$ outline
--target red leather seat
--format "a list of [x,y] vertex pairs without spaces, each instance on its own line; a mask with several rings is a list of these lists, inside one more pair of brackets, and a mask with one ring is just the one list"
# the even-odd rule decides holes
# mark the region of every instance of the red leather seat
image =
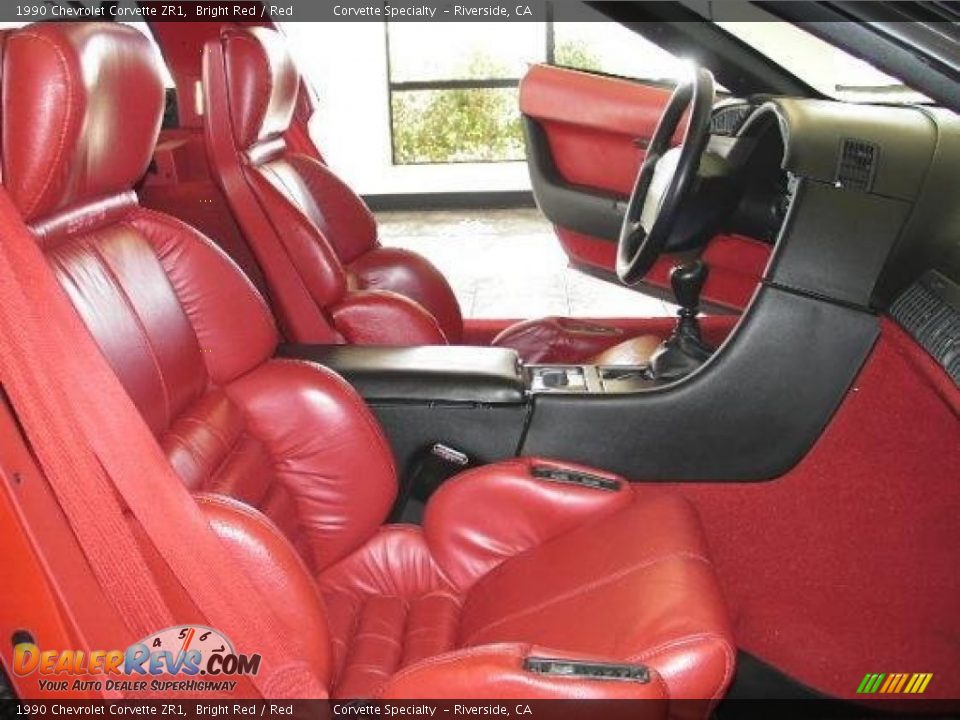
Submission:
[[[610,475],[606,490],[535,477],[533,465],[557,466],[548,460],[518,459],[472,470],[446,483],[428,504],[423,527],[382,525],[397,490],[392,454],[372,414],[348,384],[328,369],[305,362],[271,359],[279,338],[265,303],[235,265],[204,236],[171,217],[140,207],[132,187],[146,169],[159,128],[164,93],[150,45],[136,30],[118,24],[48,23],[15,32],[6,40],[2,118],[4,183],[66,292],[185,484],[197,494],[237,568],[269,587],[288,632],[311,637],[310,660],[323,687],[336,697],[693,697],[714,700],[723,694],[733,671],[734,650],[724,606],[694,509],[679,497],[640,489]],[[641,664],[650,667],[650,679],[627,682],[538,673],[523,665],[530,656]]]
[[[460,343],[464,326],[458,302],[445,278],[423,257],[405,250],[380,246],[375,219],[361,199],[322,162],[288,147],[283,135],[290,127],[301,81],[280,33],[265,27],[225,29],[204,51],[205,137],[211,166],[248,241],[264,271],[280,324],[290,339],[301,342],[337,342],[404,345]],[[628,350],[612,357],[646,361],[660,340],[649,335],[632,342],[610,327],[599,334],[585,323],[560,317],[521,323],[502,332],[493,344],[516,349],[524,360],[540,362],[582,362],[622,341]]]

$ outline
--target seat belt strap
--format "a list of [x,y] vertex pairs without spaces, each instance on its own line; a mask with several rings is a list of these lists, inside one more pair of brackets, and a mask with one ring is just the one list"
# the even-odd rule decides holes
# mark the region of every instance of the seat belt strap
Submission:
[[326,697],[326,690],[304,659],[303,640],[277,619],[245,573],[223,559],[230,555],[213,533],[197,505],[164,456],[153,435],[74,310],[5,190],[0,190],[0,378],[96,578],[132,631],[145,635],[175,623],[137,546],[120,504],[121,499],[206,620],[249,651],[262,654],[261,673],[249,678],[263,698]]

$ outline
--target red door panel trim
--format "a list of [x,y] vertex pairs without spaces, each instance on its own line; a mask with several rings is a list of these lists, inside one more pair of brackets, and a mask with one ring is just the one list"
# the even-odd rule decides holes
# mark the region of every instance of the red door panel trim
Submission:
[[523,114],[540,121],[556,121],[644,139],[651,137],[665,105],[671,94],[671,89],[641,84],[627,80],[596,75],[569,69],[536,64],[527,73],[520,84],[520,109]]

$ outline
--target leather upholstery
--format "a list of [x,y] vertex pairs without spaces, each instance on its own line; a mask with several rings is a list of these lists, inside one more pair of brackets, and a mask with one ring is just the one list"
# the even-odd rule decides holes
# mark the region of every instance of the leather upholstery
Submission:
[[[560,653],[528,643],[501,643],[457,650],[408,666],[391,677],[378,696],[387,699],[407,699],[423,697],[454,700],[466,697],[481,699],[502,700],[506,698],[624,700],[666,700],[668,696],[666,685],[658,675],[652,674],[650,683],[618,683],[619,687],[610,682],[536,674],[523,670],[523,661],[530,657],[579,660],[591,659],[578,654]],[[664,702],[648,702],[630,705],[630,717],[640,720],[650,720],[668,717],[668,704]]]
[[[612,475],[613,490],[590,489],[534,478],[531,467],[549,460],[521,459],[473,470],[445,484],[428,505],[423,528],[381,525],[395,499],[396,475],[390,450],[370,410],[343,379],[314,363],[271,359],[278,337],[266,305],[237,267],[207,239],[181,222],[140,207],[129,187],[144,168],[123,160],[128,187],[118,187],[115,172],[83,175],[84,158],[70,151],[53,157],[57,178],[84,178],[16,196],[56,276],[185,484],[195,491],[229,559],[275,602],[280,631],[305,639],[307,658],[331,696],[428,695],[567,697],[718,697],[731,679],[734,646],[693,507],[675,495],[647,495]],[[64,57],[69,73],[53,83],[83,88],[82,106],[99,103],[99,87],[79,85],[87,55],[105,78],[157,74],[147,41],[135,30],[119,25],[100,26],[96,34],[52,22],[8,41],[4,75],[20,88],[36,48]],[[533,675],[521,667],[530,654],[648,665],[652,670],[649,684]],[[119,117],[137,100],[145,120],[128,124],[107,117],[118,152],[154,141],[163,100],[147,82],[144,92],[108,106]],[[17,115],[57,114],[38,93],[18,94]],[[47,166],[20,163],[13,174],[28,188],[51,173]],[[149,567],[159,578],[169,574],[158,560]],[[194,617],[190,607],[181,602],[182,617]],[[173,593],[169,576],[158,584]]]
[[197,494],[195,498],[214,532],[220,539],[229,555],[254,582],[261,598],[267,601],[278,619],[291,627],[297,627],[303,636],[313,640],[303,644],[307,653],[307,664],[325,687],[330,684],[331,662],[326,616],[322,603],[318,602],[316,587],[302,561],[273,523],[258,512],[247,505],[224,495]]
[[[152,153],[160,118],[153,110],[164,98],[161,78],[134,58],[140,54],[153,51],[145,39],[115,42],[126,33],[107,24],[79,23],[50,29],[42,23],[12,34],[7,41],[3,93],[4,106],[18,110],[4,113],[3,144],[4,182],[25,219],[31,220],[63,208],[82,199],[108,196],[128,189],[142,174]],[[58,50],[62,36],[76,51],[65,55]],[[39,113],[23,112],[19,108],[43,109]],[[124,108],[122,115],[114,109],[121,104]],[[132,97],[142,98],[143,102],[129,102]]]
[[[670,89],[549,65],[538,64],[530,67],[520,84],[519,101],[521,114],[537,122],[548,136],[553,160],[560,178],[571,184],[628,198],[646,151],[635,140],[650,140],[670,96]],[[683,131],[679,128],[673,140],[678,141]]]
[[357,289],[388,290],[407,297],[429,310],[451,345],[463,341],[463,324],[458,303],[451,287],[432,265],[423,257],[413,252],[399,248],[378,246],[359,256],[347,266]]
[[341,262],[348,265],[377,247],[377,228],[374,216],[350,188],[325,166],[309,156],[290,153],[285,146],[276,145],[277,154],[274,159],[262,162],[259,168],[260,172],[271,179],[276,186],[284,189],[297,207],[308,217],[318,231],[327,238]]
[[[462,321],[456,298],[443,276],[425,259],[410,253],[381,252],[374,218],[361,199],[315,157],[289,149],[284,138],[296,106],[299,77],[278,33],[265,28],[230,28],[205,48],[204,61],[206,109],[205,129],[211,165],[267,277],[288,338],[300,342],[330,342],[330,324],[335,328],[335,341],[361,342],[417,344],[422,342],[422,323],[413,322],[405,339],[393,316],[365,330],[362,340],[353,340],[340,327],[330,308],[357,290],[372,289],[393,291],[421,305],[439,323],[443,337],[452,342],[460,340]],[[377,332],[391,326],[389,339]],[[232,139],[232,147],[223,147],[226,138]],[[349,335],[359,337],[355,325]],[[430,342],[445,342],[435,337]]]
[[276,32],[264,27],[250,27],[241,32],[231,32],[223,34],[224,52],[227,75],[230,79],[230,113],[233,129],[239,146],[246,149],[257,142],[283,133],[291,123],[297,97],[299,80],[291,58],[285,49],[282,38]]
[[[285,138],[296,102],[299,77],[278,32],[264,28],[228,28],[204,50],[205,132],[212,167],[245,234],[266,275],[276,311],[288,340],[305,342],[409,345],[462,342],[463,321],[457,299],[445,278],[425,258],[408,251],[383,247],[379,244],[375,219],[361,199],[316,157],[290,149]],[[549,318],[542,321],[530,321],[499,337],[497,345],[514,348],[527,362],[582,362],[614,343],[608,338],[586,336],[582,322]],[[435,319],[441,335],[429,332],[420,313],[403,313],[397,303],[353,302],[351,296],[360,289],[389,291],[413,300]],[[338,304],[351,312],[333,309]]]
[[[631,338],[620,328],[577,319],[560,317],[551,317],[514,324],[497,335],[492,342],[493,346],[513,348],[527,363],[578,363],[611,364],[645,364],[661,341],[660,336],[648,335]],[[623,348],[614,355],[610,348],[623,344]]]
[[318,586],[327,609],[333,654],[333,695],[337,697],[370,697],[399,669],[458,647],[461,598],[444,577],[432,556],[421,529],[413,526],[396,525],[383,527],[362,548],[318,577]]
[[592,358],[592,362],[599,366],[609,365],[632,366],[648,364],[654,352],[658,349],[662,342],[659,336],[653,335],[645,335],[625,341],[607,349]]
[[[428,503],[423,527],[387,526],[351,555],[318,576],[318,584],[328,610],[333,648],[333,697],[367,697],[383,692],[394,696],[413,692],[410,682],[443,694],[449,671],[437,656],[450,652],[452,659],[518,642],[535,644],[546,657],[567,656],[650,665],[663,680],[671,698],[718,698],[726,688],[733,670],[734,650],[720,592],[709,561],[702,532],[692,507],[676,495],[647,495],[616,477],[596,470],[525,457],[465,472],[444,484]],[[536,464],[603,474],[618,484],[618,491],[606,491],[541,480],[530,472]],[[525,682],[508,674],[499,688],[476,688],[482,697]],[[510,662],[494,652],[497,665]]]
[[348,343],[364,345],[445,345],[447,340],[435,317],[429,313],[419,304],[407,297],[393,292],[370,290],[350,293],[330,313],[337,327]]
[[[152,146],[157,134],[164,99],[147,81],[140,96],[124,80],[115,80],[131,94],[119,103],[107,83],[105,127],[113,129],[119,167],[125,167],[126,187],[115,188],[113,176],[101,183],[91,174],[84,183],[53,183],[41,207],[58,210],[38,217],[34,194],[20,193],[13,198],[30,223],[62,285],[180,475],[192,490],[227,492],[261,509],[283,529],[311,567],[320,568],[350,551],[378,526],[391,503],[395,484],[392,456],[371,414],[347,384],[333,373],[288,362],[268,362],[279,339],[266,304],[223,252],[190,227],[170,217],[140,207],[129,188],[145,170],[150,152],[131,152],[142,164],[135,168],[122,153]],[[7,43],[5,73],[9,85],[18,89],[23,75],[39,86],[32,64],[40,47],[42,68],[48,55],[65,57],[71,74],[54,77],[54,90],[65,84],[84,89],[74,101],[80,107],[99,105],[100,86],[81,86],[88,58],[105,78],[158,76],[150,45],[138,31],[118,24],[91,25],[49,23],[13,34]],[[13,94],[18,112],[3,112],[3,136],[8,142],[23,115],[43,116],[46,105],[42,94]],[[5,154],[5,177],[32,188],[52,172],[41,165],[10,164]],[[65,153],[56,168],[55,177],[81,176],[74,166],[86,163],[79,154]],[[150,118],[126,124],[106,115],[126,116],[132,103]],[[349,468],[363,474],[362,486],[343,475]]]
[[[310,338],[313,343],[341,343],[343,339],[317,302],[317,293],[324,294],[333,290],[324,287],[308,288],[280,238],[290,236],[295,247],[304,243],[293,228],[286,228],[287,235],[281,236],[278,229],[260,208],[260,202],[249,182],[245,160],[240,155],[232,132],[225,70],[219,43],[215,43],[204,53],[203,86],[205,90],[204,137],[210,167],[263,272],[275,315],[282,331],[289,338]],[[308,243],[301,252],[328,252],[329,245],[318,241],[313,249]],[[335,272],[318,269],[332,283],[337,283]]]

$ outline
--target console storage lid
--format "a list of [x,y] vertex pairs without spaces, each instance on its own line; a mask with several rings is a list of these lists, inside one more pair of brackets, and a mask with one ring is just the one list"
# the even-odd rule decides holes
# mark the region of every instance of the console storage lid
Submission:
[[525,401],[525,385],[518,356],[514,350],[488,347],[448,346],[395,347],[373,346],[285,344],[280,346],[278,354],[283,357],[307,360],[327,366],[347,379],[366,400],[379,400],[459,402],[494,404],[521,403]]

